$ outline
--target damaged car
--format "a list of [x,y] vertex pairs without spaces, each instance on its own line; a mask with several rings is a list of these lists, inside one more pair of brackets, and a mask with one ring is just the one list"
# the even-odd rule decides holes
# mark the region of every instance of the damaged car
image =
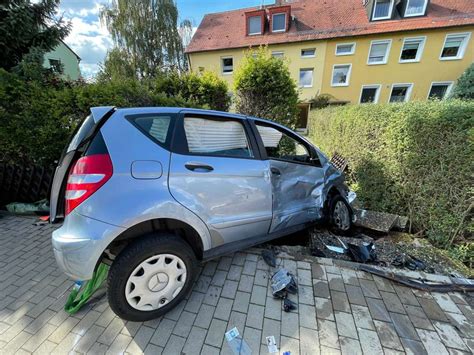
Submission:
[[299,231],[321,220],[327,220],[342,232],[350,228],[353,216],[351,202],[355,196],[344,183],[344,177],[314,145],[288,128],[267,120],[229,113],[192,109],[170,108],[133,108],[93,107],[90,114],[79,127],[63,153],[55,173],[51,194],[51,223],[63,222],[62,226],[53,232],[52,239],[55,257],[60,268],[73,280],[89,280],[100,263],[111,265],[107,282],[109,303],[113,311],[121,318],[134,321],[144,321],[158,317],[173,308],[191,289],[198,270],[198,263]]

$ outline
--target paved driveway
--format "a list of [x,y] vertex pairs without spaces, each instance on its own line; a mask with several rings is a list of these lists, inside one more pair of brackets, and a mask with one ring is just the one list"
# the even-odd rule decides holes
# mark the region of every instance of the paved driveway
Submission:
[[318,259],[311,262],[282,259],[279,263],[298,276],[299,294],[292,298],[298,305],[298,310],[290,313],[281,312],[281,301],[272,298],[268,288],[269,269],[259,256],[258,250],[248,250],[203,265],[199,278],[190,297],[161,319],[143,323],[125,322],[114,315],[101,295],[72,317],[62,310],[72,283],[57,269],[51,249],[50,236],[53,226],[33,226],[34,219],[9,216],[0,217],[0,354],[21,353],[114,353],[185,354],[198,353],[209,354],[230,353],[224,339],[224,331],[237,327],[252,349],[253,353],[269,353],[264,343],[266,336],[274,335],[281,352],[289,351],[293,354],[384,354],[414,353],[419,354],[456,354],[471,353],[474,349],[474,312],[459,294],[444,295],[424,293],[396,285],[383,279],[336,265],[329,259]]

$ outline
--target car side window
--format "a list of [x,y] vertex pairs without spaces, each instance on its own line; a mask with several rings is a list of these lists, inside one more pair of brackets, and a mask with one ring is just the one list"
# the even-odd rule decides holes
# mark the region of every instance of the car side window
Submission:
[[137,115],[127,116],[127,118],[133,122],[139,129],[149,136],[163,145],[167,142],[168,137],[170,129],[170,125],[172,118],[170,115],[158,114],[154,115],[147,114],[145,115]]
[[275,159],[299,163],[311,163],[311,155],[307,147],[301,142],[281,131],[275,128],[256,123],[257,128],[264,145],[268,157]]
[[252,158],[253,154],[242,122],[235,120],[224,118],[211,117],[207,118],[202,117],[184,116],[184,127],[187,143],[188,152],[192,154],[242,158]]

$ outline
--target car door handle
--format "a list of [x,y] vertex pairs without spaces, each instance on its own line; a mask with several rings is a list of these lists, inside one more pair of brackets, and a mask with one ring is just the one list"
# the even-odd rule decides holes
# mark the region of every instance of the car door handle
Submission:
[[278,169],[274,167],[273,167],[270,169],[272,174],[279,176],[281,175],[281,171]]
[[214,170],[215,169],[211,166],[206,164],[193,162],[190,162],[185,164],[185,167],[189,170],[193,171],[197,170],[201,170],[201,172],[209,172]]

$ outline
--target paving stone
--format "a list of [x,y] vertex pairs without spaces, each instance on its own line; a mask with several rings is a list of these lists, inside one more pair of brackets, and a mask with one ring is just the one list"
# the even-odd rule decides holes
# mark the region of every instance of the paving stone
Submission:
[[205,296],[204,297],[202,302],[209,305],[216,306],[219,300],[219,299],[222,289],[221,287],[214,286],[210,286]]
[[311,272],[310,270],[302,269],[298,269],[297,274],[298,274],[297,279],[298,286],[312,286],[312,277]]
[[326,273],[324,266],[320,264],[314,263],[311,264],[312,277],[313,279],[317,279],[326,281],[327,280]]
[[230,267],[232,263],[232,258],[230,257],[225,256],[220,258],[219,261],[217,268],[218,270],[229,271]]
[[417,306],[405,305],[405,309],[411,321],[415,327],[416,328],[420,328],[430,330],[434,330],[434,327],[433,327],[431,322],[426,315],[421,307]]
[[68,333],[61,341],[53,351],[54,354],[65,354],[70,352],[74,347],[81,339],[81,336],[77,334],[72,333]]
[[406,314],[404,307],[401,302],[396,293],[393,293],[384,291],[380,291],[380,293],[385,304],[387,309],[388,309],[392,312]]
[[373,275],[373,278],[376,285],[379,291],[391,292],[395,293],[396,292],[391,282],[388,280],[384,278],[380,277],[376,275]]
[[302,327],[300,329],[300,354],[306,354],[310,355],[315,354],[319,354],[319,348],[320,346],[319,341],[319,337],[318,332],[314,329],[310,329]]
[[382,300],[379,299],[367,298],[367,302],[369,310],[370,310],[371,316],[374,320],[378,320],[387,322],[391,322],[391,319],[389,314]]
[[333,312],[332,303],[330,299],[315,297],[316,314],[318,319],[334,320],[334,316]]
[[204,293],[193,291],[190,296],[184,308],[184,310],[194,313],[198,313],[200,307],[203,302],[206,295]]
[[281,327],[281,335],[282,335],[298,339],[299,337],[299,318],[297,313],[293,312],[282,312]]
[[361,279],[359,281],[363,293],[366,297],[377,298],[381,298],[381,296],[376,285],[374,281],[373,281]]
[[258,264],[254,261],[246,260],[244,266],[242,273],[245,275],[247,275],[254,276],[256,271],[257,265]]
[[254,282],[255,286],[256,285],[262,286],[266,288],[268,285],[269,276],[266,271],[262,270],[256,270]]
[[325,267],[327,273],[335,274],[337,275],[341,275],[341,269],[337,266],[333,265],[329,265]]
[[267,289],[264,287],[256,285],[254,285],[252,291],[251,295],[250,302],[256,304],[263,306],[265,306],[266,296]]
[[442,355],[449,354],[446,348],[443,344],[441,340],[436,332],[422,329],[417,329],[418,334],[428,354],[433,354]]
[[321,345],[320,347],[321,349],[321,354],[328,355],[341,355],[341,351],[337,349],[336,349]]
[[300,353],[299,348],[299,341],[296,339],[290,337],[282,336],[281,339],[280,351],[283,355],[284,352],[288,352],[291,354],[298,354]]
[[340,340],[341,352],[343,355],[347,354],[348,355],[363,355],[362,350],[360,344],[358,340],[346,337],[341,337],[339,338]]
[[416,297],[413,293],[411,289],[407,287],[399,285],[394,285],[394,288],[402,303],[402,304],[406,305],[419,306],[419,304]]
[[226,331],[228,331],[235,327],[241,332],[245,327],[246,319],[247,315],[239,312],[232,311],[230,317]]
[[341,275],[339,274],[334,274],[328,273],[327,276],[330,290],[345,292],[345,289],[343,280]]
[[233,303],[234,302],[230,299],[224,298],[220,298],[218,303],[214,314],[214,318],[215,318],[227,321],[229,318],[231,311]]
[[235,265],[231,265],[227,275],[227,278],[228,280],[239,281],[242,273],[243,268],[240,266]]
[[90,349],[94,344],[100,335],[104,330],[105,329],[101,327],[93,324],[81,338],[79,342],[74,346],[74,351],[81,353],[85,353],[89,351]]
[[433,292],[432,294],[431,294],[443,311],[453,313],[462,313],[456,304],[450,297],[448,294],[438,293]]
[[56,329],[56,326],[54,326],[50,324],[44,324],[40,330],[39,330],[30,338],[22,345],[22,348],[33,353]]
[[280,342],[281,324],[280,322],[272,319],[266,318],[264,318],[263,329],[262,333],[261,342],[262,344],[266,344],[266,337],[269,336],[274,336],[277,346],[279,346]]
[[183,353],[188,355],[199,354],[200,354],[206,335],[206,330],[198,327],[192,327],[192,328],[186,341],[183,349]]
[[298,306],[299,320],[300,326],[303,327],[311,329],[317,329],[317,324],[315,307],[309,305],[301,304]]
[[439,322],[434,322],[434,326],[440,338],[445,345],[449,347],[461,350],[469,350],[468,348],[461,338],[456,330],[451,324]]
[[401,341],[405,351],[407,355],[428,355],[421,341],[411,340],[413,339],[400,338]]
[[351,312],[351,310],[348,299],[347,294],[344,292],[335,291],[331,291],[331,296],[333,307],[335,311],[350,312]]
[[252,276],[246,275],[242,275],[239,283],[238,290],[244,292],[252,292],[252,289],[254,281],[254,277]]
[[311,266],[313,264],[305,261],[297,261],[297,267],[298,269],[311,270]]
[[15,354],[21,348],[23,344],[29,340],[32,336],[31,334],[24,331],[22,331],[18,334],[4,346],[1,352],[5,354]]
[[247,313],[248,308],[250,299],[250,294],[245,292],[243,292],[237,291],[235,299],[233,305],[233,310],[244,313]]
[[264,312],[264,307],[262,306],[257,305],[253,304],[250,304],[248,311],[246,322],[246,326],[248,326],[257,329],[262,329],[263,324]]
[[397,313],[390,313],[391,318],[396,331],[400,337],[415,340],[419,340],[417,333],[408,316]]
[[217,270],[214,275],[211,281],[211,285],[217,286],[221,287],[224,286],[227,276],[227,272],[222,270]]
[[207,329],[209,327],[215,311],[216,307],[211,306],[209,305],[203,304],[200,309],[199,312],[196,317],[194,324],[196,326]]
[[381,344],[385,347],[391,348],[404,351],[402,346],[396,331],[393,324],[385,322],[374,320],[374,322]]
[[265,317],[270,318],[277,320],[281,320],[282,306],[282,301],[278,299],[274,299],[273,297],[267,297],[265,309]]
[[366,354],[372,354],[383,355],[382,344],[381,346],[379,338],[376,331],[365,329],[359,328],[358,330],[359,334],[360,344],[365,355]]
[[347,297],[349,301],[349,303],[357,305],[366,306],[367,304],[361,288],[358,286],[351,285],[347,284],[345,287],[346,289]]
[[423,298],[419,298],[418,300],[425,313],[430,320],[436,320],[444,322],[447,322],[448,320],[446,316],[441,308],[437,302],[433,299]]
[[127,335],[133,337],[135,336],[140,328],[143,324],[143,322],[137,322],[127,321],[121,331],[121,334]]
[[159,346],[164,347],[165,347],[168,340],[177,322],[164,318],[160,323],[158,327],[155,331],[150,341],[152,343]]
[[224,284],[223,288],[221,292],[221,297],[231,298],[233,299],[236,295],[238,284],[238,282],[229,280],[226,280]]
[[186,338],[190,331],[195,320],[196,316],[196,314],[190,312],[184,311],[181,315],[172,332],[173,334]]
[[451,324],[457,328],[460,332],[460,333],[463,337],[470,338],[474,339],[474,324],[470,321],[463,315],[461,314],[451,313],[447,313],[448,318]]
[[375,328],[368,308],[363,306],[353,305],[352,308],[352,312],[355,323],[357,327],[358,328],[362,328],[370,330],[375,330]]
[[98,355],[102,355],[106,354],[107,351],[109,347],[104,344],[102,344],[97,342],[93,344],[88,353],[89,354]]
[[166,346],[163,351],[164,354],[181,354],[181,352],[185,344],[186,340],[186,339],[173,334],[170,338]]
[[355,271],[354,270],[346,269],[341,269],[341,273],[344,283],[347,285],[359,286],[360,284]]
[[314,305],[314,301],[313,288],[310,286],[298,286],[298,301],[301,305],[302,304]]
[[[296,261],[285,258],[284,260],[283,258],[283,267],[296,277],[297,275],[297,265]],[[278,266],[278,263],[277,264]]]
[[79,320],[75,318],[70,317],[63,322],[48,338],[48,340],[58,344],[66,337],[69,333],[79,322]]
[[405,353],[404,351],[400,351],[384,347],[383,349],[384,353],[384,355],[405,355]]
[[474,308],[470,307],[472,306],[462,304],[458,304],[458,306],[464,316],[472,323],[474,323]]
[[201,354],[212,355],[219,355],[220,352],[219,349],[208,345],[204,344],[202,349]]
[[447,293],[453,301],[455,303],[458,305],[467,305],[467,303],[462,294],[454,292]]
[[316,297],[325,298],[330,298],[329,283],[325,281],[315,280],[313,280],[313,288],[314,294]]
[[262,332],[260,329],[256,329],[249,327],[246,326],[243,333],[243,337],[246,341],[250,348],[252,352],[253,353],[258,354],[260,350],[261,342]]
[[220,348],[223,342],[225,331],[227,326],[227,322],[221,320],[215,319],[213,319],[209,328],[205,341],[206,344],[219,348]]
[[87,331],[95,322],[100,316],[101,315],[99,312],[93,311],[89,311],[85,317],[70,331],[79,335],[84,335]]
[[237,252],[239,253],[235,253],[232,262],[232,264],[242,266],[244,265],[246,259],[246,255],[245,253]]
[[322,346],[326,346],[332,348],[340,349],[339,339],[335,322],[327,320],[322,319],[318,319],[318,323],[319,341]]
[[217,262],[215,261],[208,261],[204,266],[202,273],[202,275],[208,276],[212,277],[214,274],[217,268]]
[[339,336],[342,336],[351,338],[358,339],[358,337],[356,327],[351,313],[348,313],[336,311],[335,313],[335,317]]

